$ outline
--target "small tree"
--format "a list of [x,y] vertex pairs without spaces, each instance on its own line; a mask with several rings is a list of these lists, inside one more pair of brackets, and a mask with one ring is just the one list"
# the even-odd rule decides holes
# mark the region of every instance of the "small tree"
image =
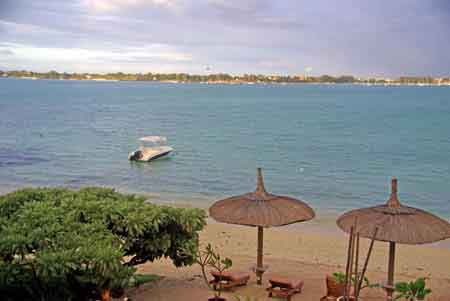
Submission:
[[[206,273],[206,268],[210,267],[216,270],[220,274],[221,274],[232,266],[232,260],[228,258],[222,258],[220,254],[214,250],[210,243],[203,250],[199,250],[196,259],[196,263],[200,265],[202,273],[203,278],[207,286],[211,289],[211,286]],[[219,300],[222,290],[222,281],[219,281],[218,287],[214,288],[215,299]]]

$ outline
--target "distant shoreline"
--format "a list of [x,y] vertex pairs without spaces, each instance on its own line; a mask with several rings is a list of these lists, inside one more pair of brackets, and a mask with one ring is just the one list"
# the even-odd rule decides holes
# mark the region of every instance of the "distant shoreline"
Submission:
[[2,76],[0,79],[11,79],[34,80],[68,81],[93,82],[132,82],[151,83],[174,84],[192,84],[215,85],[279,85],[283,86],[288,85],[350,85],[358,86],[397,87],[450,87],[450,82],[446,83],[402,83],[398,82],[380,83],[354,82],[344,82],[340,83],[334,82],[258,82],[236,81],[187,81],[165,80],[131,80],[109,79],[100,78],[82,79],[49,78],[26,77],[6,76]]
[[232,85],[278,84],[282,85],[293,84],[319,84],[323,85],[334,84],[349,84],[374,86],[450,86],[450,76],[444,77],[418,76],[402,76],[397,78],[371,77],[364,78],[347,75],[333,76],[329,75],[311,76],[306,74],[298,75],[280,75],[246,74],[236,75],[223,73],[209,74],[167,73],[125,73],[121,72],[111,73],[72,73],[51,71],[47,72],[37,72],[22,70],[0,71],[0,78],[15,78],[35,80],[41,79],[54,80],[74,80],[104,82],[118,81],[149,82],[178,84],[189,83],[209,84]]

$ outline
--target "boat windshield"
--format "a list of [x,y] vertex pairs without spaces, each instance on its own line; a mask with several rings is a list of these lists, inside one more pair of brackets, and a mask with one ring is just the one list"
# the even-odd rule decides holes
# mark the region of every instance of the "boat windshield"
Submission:
[[145,142],[167,142],[167,138],[162,136],[147,136],[139,139],[140,141]]
[[149,143],[153,145],[163,145],[167,142],[167,138],[162,136],[147,136],[139,139],[140,142],[143,143]]

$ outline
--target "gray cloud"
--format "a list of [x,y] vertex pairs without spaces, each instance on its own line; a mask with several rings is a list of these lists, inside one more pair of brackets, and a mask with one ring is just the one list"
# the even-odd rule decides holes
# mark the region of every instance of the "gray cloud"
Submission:
[[0,55],[3,56],[10,56],[14,55],[14,52],[9,49],[0,49]]
[[[450,50],[450,6],[447,0],[422,1],[418,0],[376,1],[357,1],[345,0],[333,2],[322,0],[313,2],[301,0],[272,1],[266,0],[192,0],[178,1],[150,0],[117,1],[97,0],[97,7],[89,6],[85,0],[69,1],[45,0],[2,0],[0,12],[0,31],[3,42],[32,47],[63,49],[82,49],[96,53],[100,51],[123,53],[124,49],[135,48],[143,49],[148,45],[163,45],[168,52],[183,55],[190,60],[176,60],[160,52],[159,57],[152,54],[153,49],[147,49],[148,55],[131,53],[121,56],[110,55],[85,65],[82,57],[76,58],[68,66],[83,66],[94,69],[105,70],[109,62],[117,68],[147,72],[149,68],[188,72],[204,71],[204,65],[213,65],[213,72],[302,73],[306,66],[312,66],[315,73],[398,76],[404,74],[449,75],[450,61],[447,54]],[[48,61],[24,54],[21,58],[8,63],[9,68],[44,68]],[[137,70],[141,61],[143,70]]]

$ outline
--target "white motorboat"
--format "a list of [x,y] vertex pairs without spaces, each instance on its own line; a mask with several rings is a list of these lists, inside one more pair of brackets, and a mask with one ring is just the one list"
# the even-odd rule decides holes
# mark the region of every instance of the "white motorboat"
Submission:
[[134,161],[149,162],[162,157],[166,156],[172,152],[173,148],[167,145],[167,138],[160,136],[147,136],[139,139],[141,146],[135,151],[129,154],[128,159]]

